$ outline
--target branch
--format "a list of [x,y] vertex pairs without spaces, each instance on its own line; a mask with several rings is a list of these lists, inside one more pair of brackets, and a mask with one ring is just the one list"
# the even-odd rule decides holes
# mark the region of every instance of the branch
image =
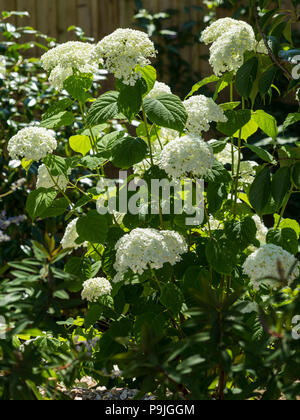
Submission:
[[277,66],[282,70],[289,80],[294,80],[290,72],[278,61],[269,45],[269,44],[265,35],[262,30],[259,23],[258,9],[259,5],[257,0],[255,3],[254,10],[254,14],[256,22],[257,27],[260,34],[268,51],[268,55]]

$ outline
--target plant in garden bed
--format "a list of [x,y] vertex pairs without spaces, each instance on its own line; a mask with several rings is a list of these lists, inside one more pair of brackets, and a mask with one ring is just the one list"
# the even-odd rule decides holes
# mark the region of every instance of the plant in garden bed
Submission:
[[[57,322],[59,326],[66,325],[65,336],[81,335],[99,339],[80,368],[104,384],[121,383],[144,392],[151,392],[163,399],[253,399],[264,389],[263,399],[278,399],[283,392],[290,400],[299,395],[299,342],[295,339],[293,319],[299,312],[299,273],[298,246],[300,227],[296,220],[285,219],[285,210],[292,195],[300,192],[298,147],[281,147],[276,141],[278,130],[276,119],[256,105],[270,93],[272,82],[264,77],[266,67],[275,65],[264,47],[258,54],[259,39],[249,24],[231,19],[221,19],[208,27],[202,36],[204,42],[211,44],[211,63],[216,74],[198,83],[183,101],[156,80],[156,71],[149,62],[156,54],[154,46],[145,33],[121,28],[88,49],[93,65],[97,63],[116,76],[116,90],[103,93],[96,100],[90,94],[94,74],[81,72],[81,43],[54,48],[42,59],[56,86],[63,86],[70,96],[54,104],[45,114],[39,127],[22,131],[10,140],[8,149],[14,158],[17,153],[26,169],[36,160],[40,161],[38,188],[29,194],[26,209],[33,222],[65,215],[66,230],[59,249],[55,237],[49,238],[58,258],[66,260],[65,273],[74,279],[59,285],[59,299],[67,303],[70,294],[82,291],[82,304],[88,300],[84,321],[71,319]],[[54,131],[80,118],[85,124],[69,138],[68,155],[64,157],[54,153],[57,141]],[[271,152],[247,142],[259,129],[274,140]],[[197,185],[200,180],[206,187],[201,201],[204,217],[195,224],[188,224],[188,217],[197,212]],[[156,181],[182,186],[180,195],[170,189],[169,195],[154,195],[150,187]],[[109,162],[122,171],[114,184],[107,187],[107,166]],[[201,86],[216,82],[214,99],[196,94]],[[218,140],[204,141],[202,137],[213,125],[220,134]],[[219,92],[229,89],[231,98],[229,103],[217,104]],[[90,190],[79,184],[82,167],[86,171],[84,176],[92,181]],[[248,150],[255,154],[259,163],[244,160],[243,153]],[[264,215],[273,215],[274,225],[269,230],[264,224]],[[116,363],[121,371],[119,379],[108,378]],[[79,103],[80,116],[74,115],[73,106]],[[180,215],[174,210],[180,201],[183,210]],[[295,115],[286,121],[285,126],[297,120]],[[10,336],[19,334],[12,324]],[[128,206],[135,209],[134,215],[123,208]],[[55,323],[46,331],[55,333]],[[132,180],[145,182],[133,186]],[[193,186],[188,192],[184,187],[188,184]],[[234,101],[234,93],[241,98]]]

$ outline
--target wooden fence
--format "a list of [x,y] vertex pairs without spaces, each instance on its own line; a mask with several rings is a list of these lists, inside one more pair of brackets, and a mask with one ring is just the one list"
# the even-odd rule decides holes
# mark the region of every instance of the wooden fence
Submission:
[[[82,27],[87,36],[95,37],[96,42],[120,27],[133,27],[133,17],[136,9],[134,0],[0,0],[0,11],[6,10],[7,11],[15,10],[20,11],[26,10],[30,13],[30,17],[18,18],[14,18],[17,22],[19,26],[31,26],[43,33],[56,38],[60,43],[74,38],[74,34],[67,31],[68,26],[74,25]],[[174,24],[179,25],[189,20],[198,20],[202,17],[198,10],[192,9],[188,12],[185,10],[186,6],[196,5],[203,6],[202,0],[144,0],[143,3],[146,9],[155,12],[163,11],[169,8],[178,9],[179,13],[173,17]],[[187,47],[183,52],[183,56],[187,60],[198,70],[208,74],[211,71],[208,65],[200,59],[200,55],[203,54],[203,48],[199,44],[192,47]],[[41,54],[37,49],[36,54]]]

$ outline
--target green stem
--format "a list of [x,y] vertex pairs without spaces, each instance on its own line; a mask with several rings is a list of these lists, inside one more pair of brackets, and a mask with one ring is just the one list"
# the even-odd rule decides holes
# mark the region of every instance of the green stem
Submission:
[[276,229],[278,229],[282,220],[286,209],[290,199],[294,191],[294,185],[292,182],[292,185],[287,197],[284,205],[283,206],[281,211],[279,220],[277,224]]
[[150,156],[151,164],[154,165],[153,155],[152,151],[151,138],[148,127],[148,123],[147,119],[146,114],[143,107],[142,108],[143,116],[146,132],[148,143],[149,148],[150,152]]

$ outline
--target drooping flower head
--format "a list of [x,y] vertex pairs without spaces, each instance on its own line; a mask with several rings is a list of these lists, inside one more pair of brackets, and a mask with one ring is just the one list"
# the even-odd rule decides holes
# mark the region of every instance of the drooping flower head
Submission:
[[174,140],[165,147],[161,153],[159,165],[161,169],[165,170],[168,175],[174,178],[180,178],[190,174],[202,177],[211,169],[215,161],[212,147],[200,137],[194,134],[190,134],[183,137],[179,137],[175,140]]
[[39,168],[38,171],[38,175],[36,188],[57,188],[57,185],[60,190],[65,191],[67,187],[69,180],[63,175],[55,176],[51,176],[47,168],[43,163]]
[[214,102],[212,98],[209,98],[203,95],[197,95],[190,98],[183,103],[187,111],[188,117],[186,128],[189,133],[201,135],[202,132],[207,132],[210,128],[210,123],[215,122],[227,122],[227,118],[224,113],[223,109]]
[[14,136],[10,140],[7,147],[9,154],[12,159],[24,158],[28,161],[32,160],[34,161],[38,161],[43,158],[49,153],[51,153],[55,150],[57,146],[57,142],[54,136],[56,134],[52,131],[41,127],[29,127],[21,130]]
[[74,70],[76,70],[81,73],[93,73],[97,72],[101,60],[95,60],[93,54],[95,49],[95,45],[87,43],[75,41],[71,41],[62,44],[46,52],[41,58],[42,65],[45,70],[51,72],[49,78],[50,82],[56,89],[61,90],[64,82],[68,77],[72,75]]
[[203,31],[201,41],[207,44],[212,44],[210,48],[210,63],[213,67],[214,73],[218,76],[225,72],[234,72],[235,75],[239,69],[244,63],[244,54],[248,51],[255,51],[257,44],[253,28],[245,22],[229,18],[224,18],[216,21]]
[[72,248],[76,249],[80,247],[82,246],[77,244],[76,245],[76,241],[79,237],[79,236],[77,232],[76,226],[78,219],[79,218],[76,218],[68,224],[64,235],[61,241],[62,248],[65,249]]
[[138,228],[127,234],[120,239],[116,245],[116,262],[114,267],[118,274],[113,281],[118,281],[122,280],[122,276],[130,270],[141,275],[150,267],[153,269],[161,269],[165,263],[174,265],[181,260],[181,255],[187,252],[188,248],[185,239],[179,233],[172,231],[160,231],[153,229],[140,229]]
[[127,85],[135,85],[136,81],[141,77],[140,73],[135,71],[137,65],[144,67],[150,64],[150,59],[156,56],[155,46],[146,33],[140,31],[129,29],[117,29],[116,31],[102,39],[96,46],[95,56],[104,60],[104,68],[115,75],[116,79],[122,79],[123,83]]
[[248,276],[255,289],[259,289],[262,284],[269,284],[277,287],[280,282],[282,273],[285,280],[293,281],[299,274],[299,266],[292,271],[297,260],[294,256],[280,247],[272,244],[266,244],[258,249],[248,257],[243,266],[244,273]]
[[94,303],[92,302],[97,302],[99,298],[103,296],[110,295],[112,288],[112,287],[109,281],[105,278],[91,278],[93,279],[86,280],[83,284],[82,299],[86,299],[89,302]]

